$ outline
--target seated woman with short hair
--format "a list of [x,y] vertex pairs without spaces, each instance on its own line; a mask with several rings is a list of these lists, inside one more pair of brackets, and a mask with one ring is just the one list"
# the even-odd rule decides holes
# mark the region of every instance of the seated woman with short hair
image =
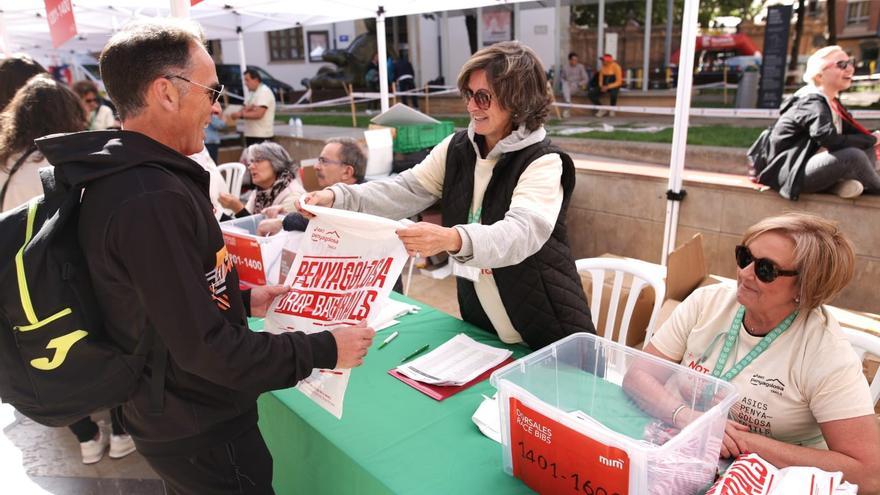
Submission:
[[[797,465],[811,465],[827,471],[842,471],[846,480],[859,485],[859,494],[880,492],[880,432],[868,386],[861,363],[834,318],[823,306],[852,280],[855,254],[851,243],[833,223],[812,215],[793,213],[764,219],[748,229],[736,249],[737,279],[736,288],[720,284],[699,288],[672,313],[646,346],[646,352],[733,383],[741,397],[731,410],[721,449],[721,457],[735,457],[744,453],[755,453],[779,468]],[[661,380],[646,369],[633,368],[624,379],[624,388],[644,410],[681,429],[701,414],[688,406],[700,400]]]

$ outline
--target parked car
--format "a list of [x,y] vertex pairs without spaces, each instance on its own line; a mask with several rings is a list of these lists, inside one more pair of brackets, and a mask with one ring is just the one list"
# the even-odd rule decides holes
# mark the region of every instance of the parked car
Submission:
[[[243,95],[242,84],[242,73],[240,65],[234,64],[216,64],[216,71],[218,76],[219,82],[225,86],[226,92],[237,95]],[[255,70],[260,74],[262,82],[270,88],[275,96],[276,100],[282,100],[282,93],[284,101],[290,101],[292,94],[294,90],[292,86],[275,78],[263,69],[257,66],[247,65],[248,69]],[[234,97],[230,99],[232,103],[241,103]]]

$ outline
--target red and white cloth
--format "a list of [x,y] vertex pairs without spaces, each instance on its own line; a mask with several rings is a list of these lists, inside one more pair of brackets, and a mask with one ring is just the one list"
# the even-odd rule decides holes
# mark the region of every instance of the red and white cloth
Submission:
[[857,495],[857,486],[842,481],[842,472],[827,472],[815,467],[797,466],[779,469],[755,454],[742,455],[734,461],[724,474],[710,489],[705,495]]

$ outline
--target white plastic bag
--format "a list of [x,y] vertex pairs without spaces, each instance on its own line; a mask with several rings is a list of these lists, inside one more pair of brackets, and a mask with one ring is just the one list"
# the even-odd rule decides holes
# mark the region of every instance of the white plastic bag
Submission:
[[[265,328],[274,333],[289,331],[317,332],[365,321],[371,325],[375,323],[408,258],[406,250],[394,231],[404,226],[399,222],[364,214],[306,205],[307,210],[315,214],[303,236],[285,282],[292,290],[274,301],[267,314]],[[344,396],[351,370],[340,370],[316,370],[297,385],[298,389],[339,419],[342,415]]]

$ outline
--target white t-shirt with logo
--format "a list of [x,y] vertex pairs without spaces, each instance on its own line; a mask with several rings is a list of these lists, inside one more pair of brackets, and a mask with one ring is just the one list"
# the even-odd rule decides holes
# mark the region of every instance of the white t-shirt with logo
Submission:
[[244,133],[246,137],[268,138],[274,136],[275,98],[270,88],[261,83],[255,91],[251,92],[250,97],[246,100],[245,105],[262,106],[267,108],[262,118],[258,119],[244,119]]
[[[862,365],[836,320],[822,308],[799,314],[789,329],[782,334],[759,356],[731,380],[741,397],[731,410],[731,418],[749,426],[750,430],[787,443],[826,448],[818,423],[870,415],[874,412],[867,381],[862,372]],[[727,333],[740,306],[736,299],[735,287],[712,285],[698,289],[681,304],[651,339],[651,343],[663,354],[697,371],[710,374],[715,366]],[[737,343],[722,372],[727,372],[763,338],[750,335],[741,325]],[[701,363],[704,352],[707,358]]]

